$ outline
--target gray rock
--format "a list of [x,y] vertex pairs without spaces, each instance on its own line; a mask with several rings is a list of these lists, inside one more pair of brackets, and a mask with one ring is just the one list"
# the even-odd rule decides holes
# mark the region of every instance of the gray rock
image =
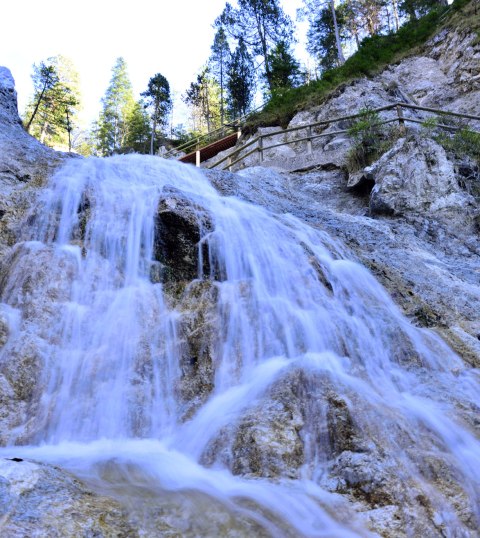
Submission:
[[117,502],[93,493],[79,481],[60,469],[26,460],[15,461],[4,459],[0,461],[0,533],[11,538],[23,538],[27,536],[34,538],[48,537],[57,538],[91,537],[108,538],[115,536],[119,538],[134,538],[140,536],[129,523],[126,515]]
[[416,136],[412,138],[398,140],[394,147],[386,153],[368,170],[368,174],[375,182],[370,199],[370,209],[372,214],[398,214],[424,212],[440,212],[446,210],[466,210],[474,205],[474,199],[460,188],[453,164],[447,157],[445,150],[438,144],[432,140]]

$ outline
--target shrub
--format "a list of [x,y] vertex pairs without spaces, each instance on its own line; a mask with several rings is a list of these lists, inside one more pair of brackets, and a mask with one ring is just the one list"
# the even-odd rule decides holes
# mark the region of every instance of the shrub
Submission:
[[348,155],[347,167],[350,172],[354,172],[362,169],[369,165],[391,148],[394,140],[399,137],[397,129],[386,129],[378,113],[369,108],[365,108],[360,111],[361,116],[348,130],[348,134],[353,139],[354,144]]

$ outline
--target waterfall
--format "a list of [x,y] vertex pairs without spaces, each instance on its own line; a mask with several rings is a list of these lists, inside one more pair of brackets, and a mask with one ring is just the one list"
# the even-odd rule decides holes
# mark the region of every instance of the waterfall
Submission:
[[[371,274],[352,260],[347,249],[323,231],[307,225],[291,215],[275,213],[233,197],[220,196],[200,170],[156,158],[131,156],[69,161],[43,191],[19,243],[14,247],[0,297],[15,323],[0,358],[0,363],[27,341],[37,350],[41,367],[26,419],[10,431],[9,446],[1,452],[58,464],[100,489],[125,499],[132,497],[130,488],[145,487],[155,494],[187,492],[200,504],[209,498],[245,526],[234,536],[370,536],[367,517],[355,516],[347,494],[358,490],[364,503],[375,501],[380,508],[402,503],[426,511],[437,529],[448,529],[447,536],[473,536],[472,528],[480,522],[480,444],[473,432],[472,414],[480,395],[478,377],[435,333],[412,326]],[[194,265],[194,279],[169,276],[166,259],[158,259],[157,251],[179,227],[159,226],[158,213],[161,204],[175,212],[187,211],[199,230],[194,259],[183,256],[180,263]],[[191,308],[204,319],[203,300],[213,329],[199,337],[201,351],[192,358],[184,327]],[[207,354],[210,365],[199,390],[198,373]],[[249,447],[238,445],[243,438],[259,447],[254,466]],[[415,533],[415,517],[404,516],[405,528]],[[154,535],[148,521],[141,521],[147,535]],[[443,469],[445,485],[437,471]]]

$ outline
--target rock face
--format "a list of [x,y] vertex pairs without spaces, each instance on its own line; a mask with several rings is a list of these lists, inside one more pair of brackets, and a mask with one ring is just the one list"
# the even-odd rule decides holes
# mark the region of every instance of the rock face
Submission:
[[[211,218],[205,210],[194,205],[179,192],[171,187],[160,200],[155,222],[155,230],[154,253],[155,259],[163,266],[161,278],[163,282],[187,282],[195,279],[200,273],[209,276],[210,272],[207,243],[204,243],[203,252],[199,242],[213,229]],[[199,253],[203,254],[201,263]]]
[[45,183],[46,179],[66,157],[44,146],[25,132],[18,114],[17,101],[13,78],[9,70],[4,67],[0,67],[0,217],[0,252],[4,252],[5,248],[12,245],[18,236],[22,218],[31,205],[34,189]]
[[96,495],[71,476],[57,468],[25,460],[16,460],[0,459],[0,531],[2,535],[14,538],[32,537],[72,538],[80,536],[95,536],[101,538],[109,538],[113,536],[120,538],[135,538],[140,535],[130,525],[124,512],[118,503],[110,499]]
[[459,186],[459,178],[455,171],[453,162],[448,159],[445,150],[438,144],[432,140],[417,136],[410,139],[400,139],[391,150],[386,153],[372,166],[364,172],[376,183],[370,195],[370,208],[371,214],[405,214],[409,212],[420,213],[433,213],[451,209],[456,209],[468,212],[475,206],[475,199]]

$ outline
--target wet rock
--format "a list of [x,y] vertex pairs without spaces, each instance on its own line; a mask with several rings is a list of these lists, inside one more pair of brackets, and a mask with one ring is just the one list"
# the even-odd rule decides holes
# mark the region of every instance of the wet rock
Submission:
[[304,448],[300,433],[304,423],[302,412],[303,403],[295,392],[304,390],[304,378],[302,372],[298,371],[281,379],[258,401],[252,403],[237,421],[223,428],[215,439],[213,439],[202,456],[202,462],[206,465],[212,465],[219,462],[229,468],[233,474],[253,477],[276,478],[298,478],[299,470],[304,461]]
[[11,538],[16,538],[48,536],[54,538],[72,538],[82,536],[95,536],[99,538],[135,538],[139,536],[129,523],[125,513],[117,502],[95,494],[90,491],[79,481],[60,469],[26,460],[2,459],[0,463],[0,533]]
[[219,321],[217,310],[217,289],[211,281],[195,281],[189,284],[176,304],[176,308],[181,314],[178,324],[178,333],[181,350],[181,377],[178,388],[182,407],[182,420],[188,419],[208,398],[214,387],[215,366],[214,362],[218,345]]
[[160,198],[157,214],[155,218],[154,254],[156,260],[162,264],[163,268],[161,277],[164,282],[173,282],[190,281],[202,276],[209,277],[210,269],[207,242],[200,243],[213,228],[213,222],[206,210],[196,205],[179,191],[172,188]]

